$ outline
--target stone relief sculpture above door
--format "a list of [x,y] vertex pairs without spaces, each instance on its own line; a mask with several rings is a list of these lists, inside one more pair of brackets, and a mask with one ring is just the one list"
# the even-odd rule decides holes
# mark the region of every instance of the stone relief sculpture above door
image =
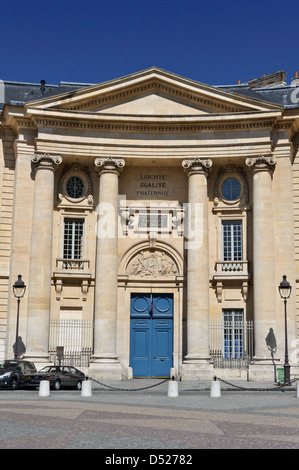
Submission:
[[145,277],[148,276],[158,277],[159,276],[176,276],[178,273],[178,269],[175,262],[171,258],[170,256],[163,251],[157,250],[153,251],[147,250],[142,250],[130,261],[127,268],[127,272],[129,275]]

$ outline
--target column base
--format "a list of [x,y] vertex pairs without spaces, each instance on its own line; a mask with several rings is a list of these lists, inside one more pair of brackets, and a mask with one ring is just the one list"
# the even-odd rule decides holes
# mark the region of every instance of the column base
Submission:
[[31,362],[36,366],[37,370],[39,370],[47,365],[52,364],[51,359],[49,354],[43,353],[26,352],[23,356],[23,360],[25,360]]
[[181,376],[182,380],[212,380],[215,374],[213,366],[214,365],[210,362],[210,358],[195,357],[189,355],[185,357],[182,366],[182,374]]
[[112,357],[108,358],[98,357],[92,357],[89,368],[89,378],[97,380],[122,380],[121,366],[120,362],[116,358]]
[[[249,381],[266,381],[275,382],[275,368],[273,363],[270,358],[261,358],[255,357],[252,362],[249,366],[248,373],[248,377]],[[279,359],[275,359],[275,362],[279,362]]]

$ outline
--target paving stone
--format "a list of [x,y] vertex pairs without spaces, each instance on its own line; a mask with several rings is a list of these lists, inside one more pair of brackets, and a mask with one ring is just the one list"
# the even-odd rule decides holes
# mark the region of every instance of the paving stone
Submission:
[[[274,384],[258,383],[244,383],[244,391],[223,383],[220,398],[211,398],[209,392],[210,383],[179,383],[179,397],[167,397],[167,383],[156,382],[158,386],[148,389],[142,389],[148,381],[131,380],[118,383],[119,387],[126,390],[113,390],[94,387],[92,397],[82,397],[80,391],[62,390],[51,393],[50,397],[39,397],[36,390],[0,391],[0,449],[101,449],[104,456],[112,450],[139,452],[143,450],[157,452],[161,450],[174,451],[197,451],[201,449],[299,449],[299,400],[296,396],[295,386],[287,388],[285,392],[278,391]],[[130,386],[135,391],[127,391]]]

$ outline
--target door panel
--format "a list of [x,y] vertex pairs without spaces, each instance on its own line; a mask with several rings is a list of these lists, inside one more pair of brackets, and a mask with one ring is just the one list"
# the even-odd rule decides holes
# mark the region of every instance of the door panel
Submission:
[[173,315],[172,306],[172,298],[168,298],[168,297],[160,295],[153,299],[154,309],[154,316],[164,317],[165,316],[169,317],[170,315],[171,319]]
[[150,307],[149,298],[143,295],[139,296],[138,296],[133,295],[131,301],[131,317],[150,317]]
[[150,327],[149,320],[145,319],[137,319],[133,318],[131,321],[131,336],[130,341],[131,363],[133,359],[134,368],[133,366],[134,376],[139,377],[145,377],[149,376],[150,372],[150,365],[149,361],[150,351]]
[[130,339],[130,366],[133,368],[133,377],[168,377],[172,366],[173,338],[173,299],[171,294],[132,294],[131,299],[131,316]]
[[169,372],[172,365],[172,319],[160,319],[158,320],[153,320],[153,353],[154,357],[153,368],[153,376],[169,376]]

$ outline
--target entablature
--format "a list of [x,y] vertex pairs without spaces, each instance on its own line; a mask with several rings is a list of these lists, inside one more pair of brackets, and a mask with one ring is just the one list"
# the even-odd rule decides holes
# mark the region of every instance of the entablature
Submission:
[[191,115],[172,116],[130,115],[120,115],[104,113],[83,113],[74,111],[56,110],[47,110],[43,112],[38,109],[29,109],[27,116],[31,116],[36,126],[59,127],[83,129],[88,129],[100,131],[137,132],[164,133],[218,131],[225,131],[262,128],[273,128],[277,118],[281,116],[281,112],[276,110],[275,111],[242,113]]

